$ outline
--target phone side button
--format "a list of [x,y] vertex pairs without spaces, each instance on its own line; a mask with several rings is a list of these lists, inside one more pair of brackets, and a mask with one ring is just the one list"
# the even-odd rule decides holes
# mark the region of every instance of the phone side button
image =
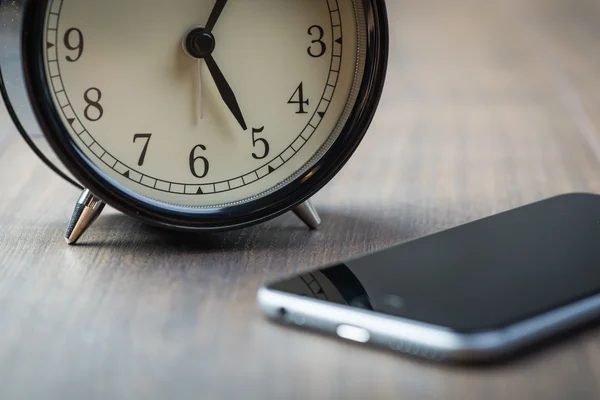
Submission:
[[370,333],[365,329],[348,325],[339,325],[336,330],[337,335],[342,338],[345,339],[361,343],[367,343],[370,338]]
[[295,325],[301,326],[305,325],[306,321],[306,318],[302,315],[296,315],[292,318]]

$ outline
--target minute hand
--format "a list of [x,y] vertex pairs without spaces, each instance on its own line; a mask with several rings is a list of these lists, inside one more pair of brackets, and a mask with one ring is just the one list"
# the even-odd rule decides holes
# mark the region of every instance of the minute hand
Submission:
[[229,0],[217,0],[214,6],[205,28],[208,32],[212,32],[220,16],[228,1]]
[[247,126],[241,111],[234,93],[221,71],[211,54],[210,56],[205,58],[205,62],[211,74],[223,100],[245,132],[247,130]]

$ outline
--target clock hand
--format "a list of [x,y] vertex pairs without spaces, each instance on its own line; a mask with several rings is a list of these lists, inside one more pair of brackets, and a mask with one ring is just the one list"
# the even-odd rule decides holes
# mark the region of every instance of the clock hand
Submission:
[[198,99],[199,115],[200,119],[203,119],[204,115],[203,100],[203,80],[202,73],[203,59],[198,59],[197,65],[198,73],[198,84],[199,82],[198,91]]
[[[212,32],[221,15],[223,10],[229,0],[216,0],[216,1],[207,23],[204,27],[198,27],[188,32],[184,39],[184,49],[188,55],[199,60],[205,61],[223,100],[239,123],[243,130],[247,130],[247,126],[234,93],[212,55],[215,48],[215,39]],[[200,92],[202,91],[202,82],[200,77]],[[202,95],[200,94],[200,101],[202,101]],[[200,106],[201,112],[202,116],[202,106]]]
[[222,12],[228,1],[229,0],[216,0],[216,2],[214,6],[205,28],[207,32],[211,33],[215,26]]
[[236,119],[240,124],[243,130],[247,130],[247,126],[241,111],[234,93],[211,54],[204,58],[208,68],[220,93],[222,98]]

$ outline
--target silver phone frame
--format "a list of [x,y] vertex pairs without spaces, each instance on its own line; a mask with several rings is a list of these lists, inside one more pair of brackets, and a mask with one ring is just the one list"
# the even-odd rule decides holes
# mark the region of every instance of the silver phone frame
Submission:
[[442,326],[438,326],[375,312],[328,302],[274,290],[264,286],[258,292],[258,304],[267,317],[277,322],[318,331],[338,337],[337,330],[340,325],[346,325],[368,331],[370,338],[365,343],[411,355],[436,361],[469,362],[491,361],[511,354],[517,350],[588,322],[600,316],[600,293],[500,329],[475,333],[461,333]]

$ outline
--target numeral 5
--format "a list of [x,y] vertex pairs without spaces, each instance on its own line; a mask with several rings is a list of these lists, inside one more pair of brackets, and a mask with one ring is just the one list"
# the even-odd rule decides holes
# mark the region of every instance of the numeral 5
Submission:
[[269,155],[270,150],[270,146],[267,140],[263,138],[256,138],[256,135],[261,133],[263,132],[265,127],[257,128],[253,128],[252,131],[252,135],[253,145],[255,149],[259,143],[263,145],[264,149],[264,151],[262,155],[255,153],[252,154],[253,158],[258,159],[256,160],[261,160],[265,158]]

